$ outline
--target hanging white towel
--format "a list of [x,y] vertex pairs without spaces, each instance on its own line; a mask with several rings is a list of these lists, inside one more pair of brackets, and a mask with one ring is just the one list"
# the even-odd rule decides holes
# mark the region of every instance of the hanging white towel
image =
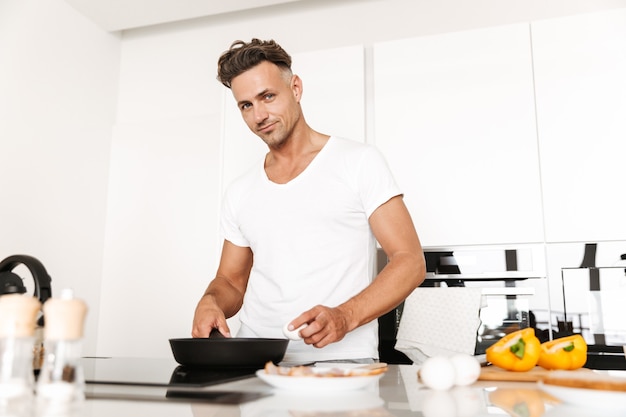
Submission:
[[425,288],[421,287],[414,290],[405,301],[398,331],[395,349],[403,353],[416,364],[420,364],[430,357],[440,355],[449,356],[458,353],[474,354],[478,327],[480,326],[480,319],[479,314],[481,306],[482,292],[480,288],[454,287],[443,287]]

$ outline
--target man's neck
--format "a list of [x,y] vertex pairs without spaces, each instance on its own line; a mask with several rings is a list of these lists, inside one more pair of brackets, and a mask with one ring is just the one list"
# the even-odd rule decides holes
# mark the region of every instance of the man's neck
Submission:
[[268,177],[271,181],[281,184],[287,183],[303,172],[326,144],[330,136],[319,133],[309,128],[305,131],[298,135],[293,135],[284,145],[279,148],[270,148],[265,160],[265,170]]

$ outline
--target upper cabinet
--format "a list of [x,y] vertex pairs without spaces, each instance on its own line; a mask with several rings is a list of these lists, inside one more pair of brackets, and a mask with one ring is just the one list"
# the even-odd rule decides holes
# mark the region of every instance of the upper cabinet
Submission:
[[436,246],[543,242],[541,196],[529,24],[515,25],[382,43],[374,45],[375,142],[385,155],[405,195],[405,200],[424,246]]
[[[303,78],[304,90],[302,103],[307,121],[317,131],[364,140],[366,125],[372,141],[383,152],[405,196],[405,200],[425,247],[534,243],[611,241],[626,239],[626,201],[621,194],[626,173],[626,63],[626,9],[520,24],[377,43],[372,46],[372,56],[366,56],[362,45],[294,55],[294,71]],[[265,145],[247,129],[228,91],[225,106],[222,184],[226,185],[267,151]]]
[[626,238],[624,184],[626,174],[626,9],[590,14],[532,23],[533,53],[535,72],[537,111],[546,235],[547,242],[622,240]]

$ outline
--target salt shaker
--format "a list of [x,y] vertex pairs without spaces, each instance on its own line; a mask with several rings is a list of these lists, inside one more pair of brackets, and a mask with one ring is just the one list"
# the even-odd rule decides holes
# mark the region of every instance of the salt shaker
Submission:
[[34,333],[36,325],[36,318],[41,306],[40,302],[35,298],[18,294],[0,295],[0,415],[12,415],[21,416],[28,415],[32,401],[34,384],[33,361],[33,353]]
[[43,306],[45,322],[44,333],[44,359],[37,383],[37,400],[39,415],[55,414],[55,411],[66,411],[83,400],[85,384],[81,361],[83,330],[84,321],[87,310],[86,304],[81,300],[74,298],[73,291],[69,290],[63,290],[58,298],[48,299]]

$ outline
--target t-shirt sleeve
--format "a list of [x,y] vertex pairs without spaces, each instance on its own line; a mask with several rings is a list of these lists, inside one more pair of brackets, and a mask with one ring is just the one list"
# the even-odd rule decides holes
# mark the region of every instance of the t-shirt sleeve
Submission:
[[366,214],[368,218],[379,207],[395,196],[403,195],[382,153],[376,148],[372,146],[368,146],[364,152],[361,161],[358,180],[359,190]]
[[220,232],[223,238],[238,246],[245,247],[249,247],[250,245],[248,241],[241,232],[237,218],[237,214],[234,208],[233,200],[236,194],[233,190],[229,189],[225,194],[222,206],[222,211],[220,225]]

